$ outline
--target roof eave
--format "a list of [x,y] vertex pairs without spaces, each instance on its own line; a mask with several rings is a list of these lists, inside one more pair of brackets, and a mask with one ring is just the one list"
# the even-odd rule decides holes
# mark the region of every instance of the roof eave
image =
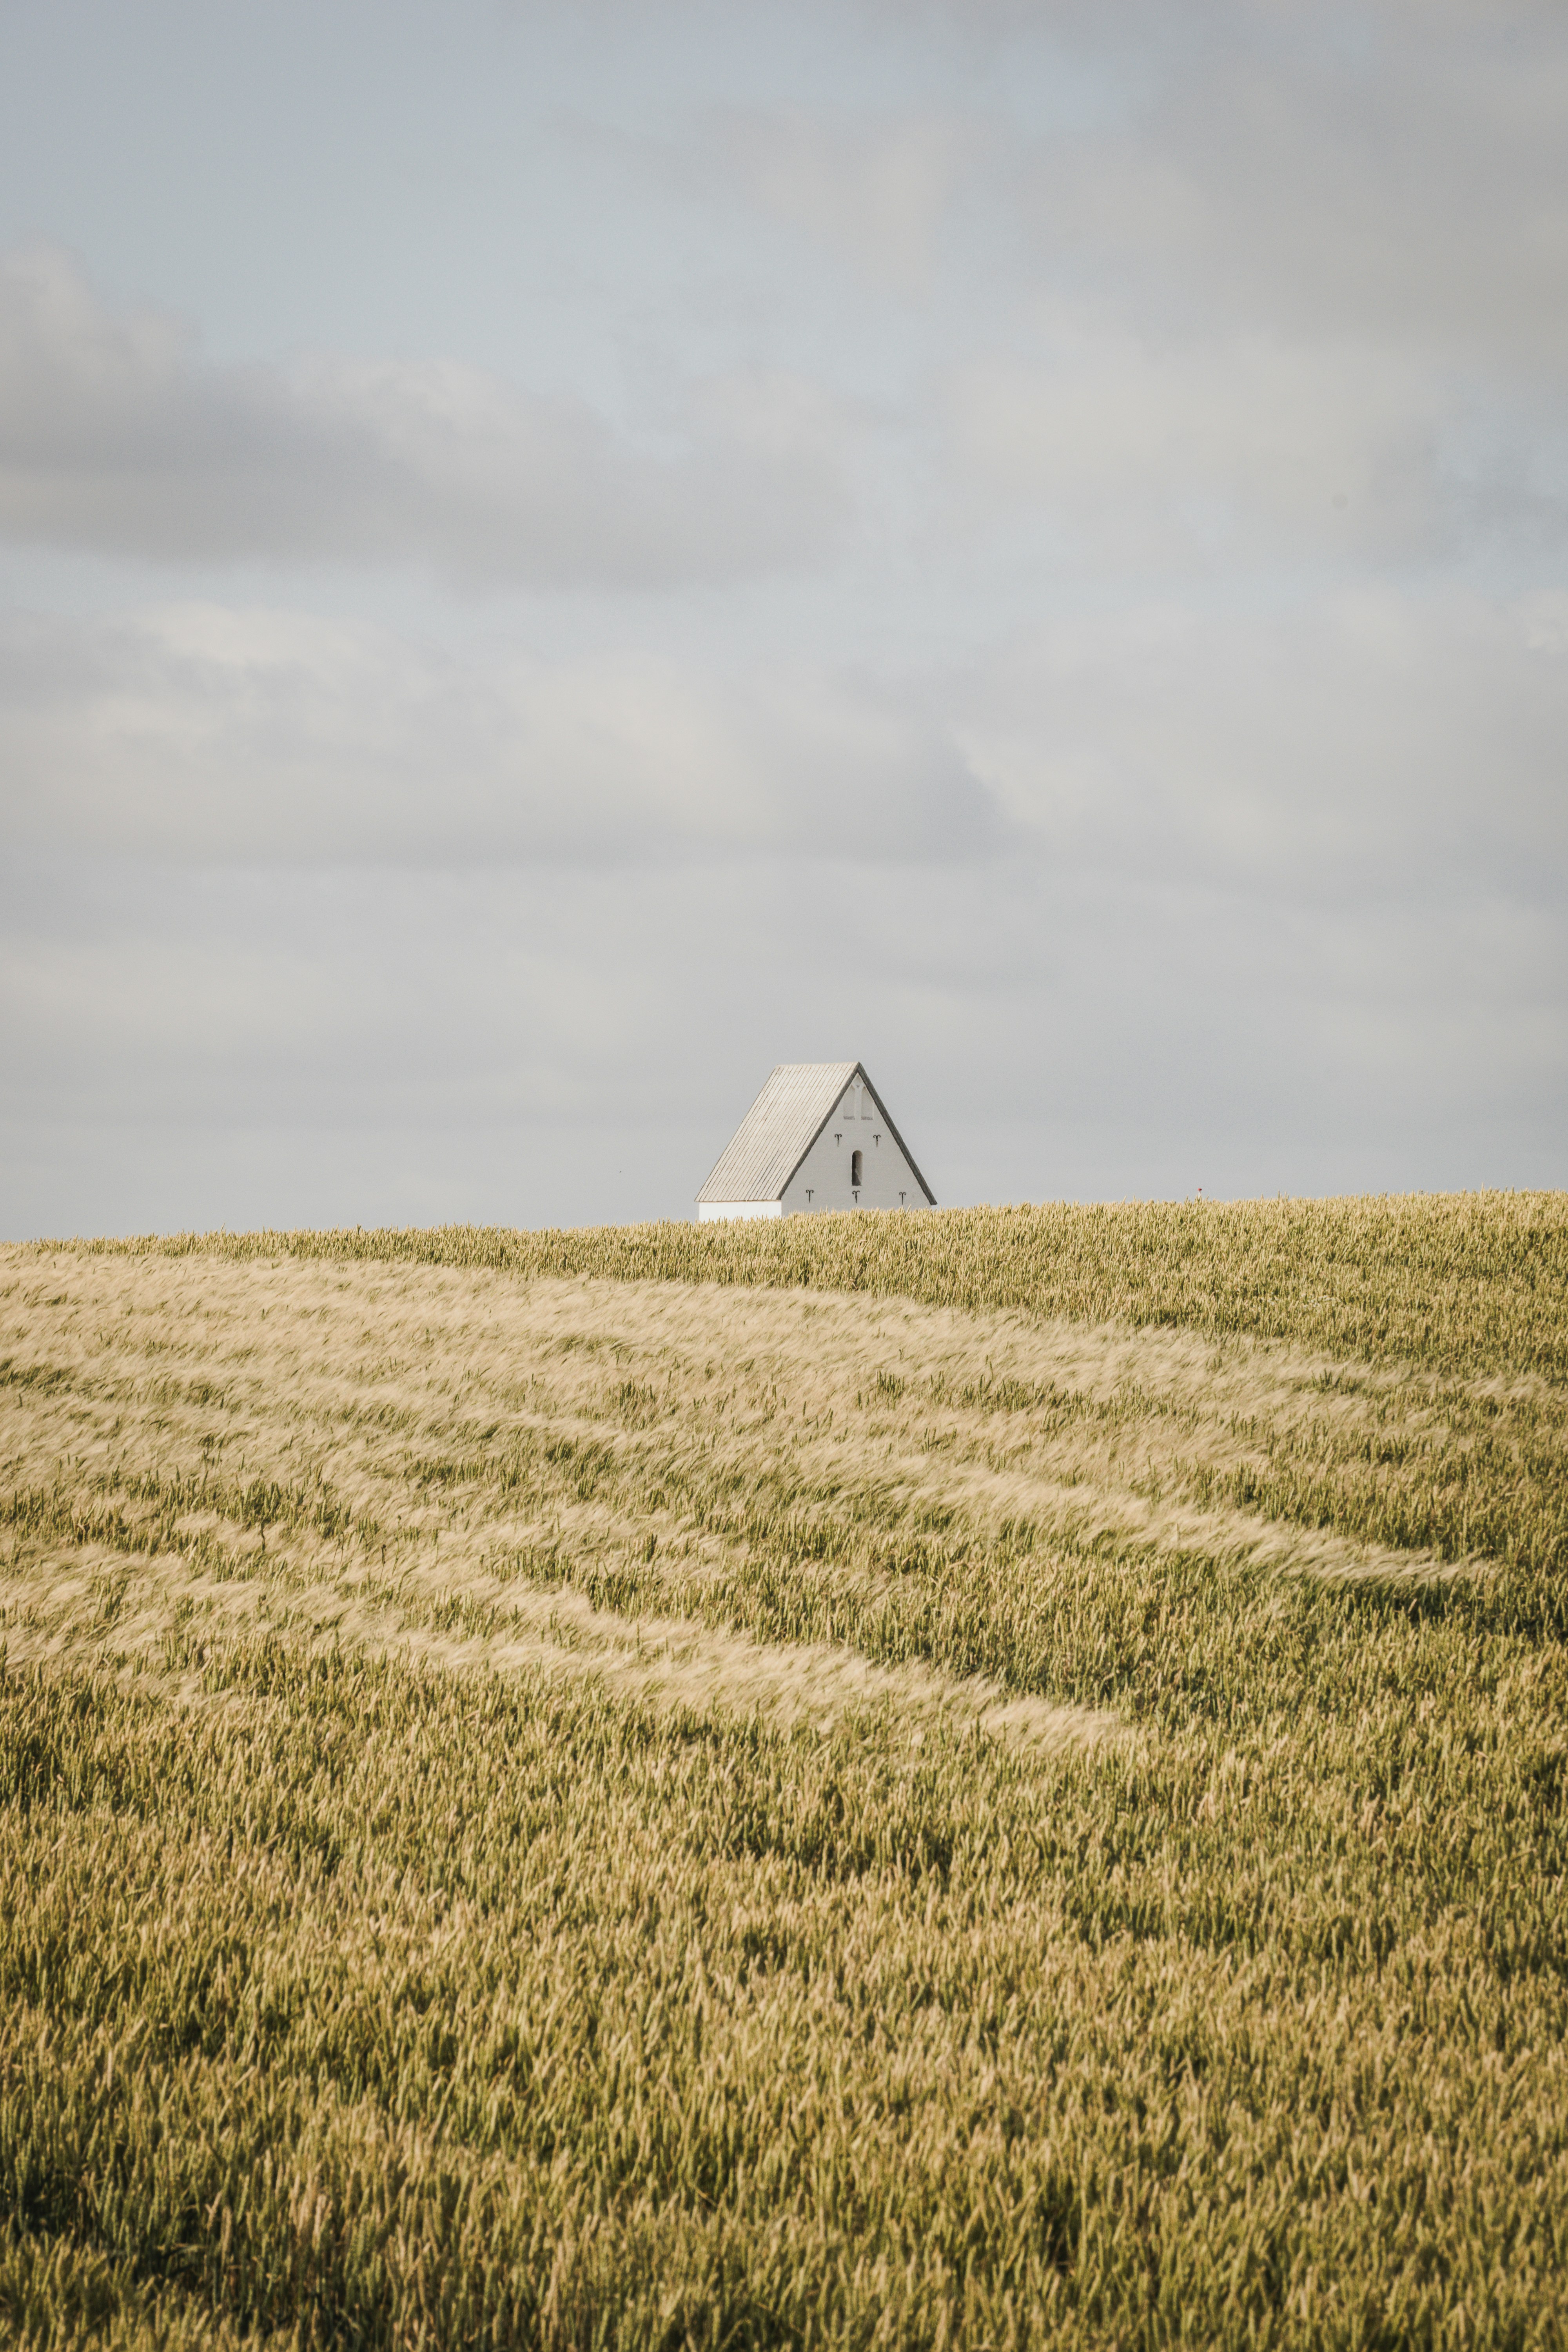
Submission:
[[[732,1148],[741,1130],[725,1146],[705,1182],[695,1197],[695,1205],[715,1201],[752,1204],[782,1202],[804,1160],[831,1118],[838,1098],[837,1090],[816,1129],[783,1182],[773,1191],[760,1192],[739,1191],[733,1189],[713,1190],[714,1180]],[[838,1079],[838,1089],[859,1069],[859,1064],[830,1065],[817,1066],[845,1074]],[[773,1079],[784,1069],[799,1066],[777,1065],[746,1115],[749,1119]]]
[[936,1207],[935,1195],[919,1168],[875,1087],[862,1066],[857,1064],[857,1070],[876,1102],[889,1132],[925,1195],[929,1207]]
[[[936,1206],[935,1196],[914,1160],[863,1066],[858,1062],[852,1066],[851,1076],[858,1076],[873,1097],[887,1127],[925,1195],[929,1207]],[[775,1198],[782,1201],[817,1141],[830,1124],[839,1107],[837,1096]]]

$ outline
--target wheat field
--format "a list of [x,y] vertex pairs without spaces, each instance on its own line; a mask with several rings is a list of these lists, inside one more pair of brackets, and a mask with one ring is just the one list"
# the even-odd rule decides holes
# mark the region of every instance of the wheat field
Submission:
[[1541,1195],[803,1219],[778,1226],[195,1236],[0,1250],[0,2326],[19,2345],[1540,2345],[1568,2342],[1568,1200]]

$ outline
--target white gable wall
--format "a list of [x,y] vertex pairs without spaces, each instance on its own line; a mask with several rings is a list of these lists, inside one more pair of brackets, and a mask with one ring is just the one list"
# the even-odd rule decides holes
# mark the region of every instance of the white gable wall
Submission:
[[[858,1080],[846,1095],[782,1195],[784,1214],[868,1209],[925,1208],[925,1194],[870,1094]],[[858,1195],[852,1183],[853,1154],[860,1151],[862,1181]]]

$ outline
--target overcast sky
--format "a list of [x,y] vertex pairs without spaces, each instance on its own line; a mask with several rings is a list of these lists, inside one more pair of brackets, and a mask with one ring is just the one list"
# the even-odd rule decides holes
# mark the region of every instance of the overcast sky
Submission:
[[1023,5],[638,6],[3,0],[0,75],[0,1234],[479,1218],[528,1225],[680,1214],[775,1061],[862,1058],[942,1202],[1563,1184],[1568,1146],[1568,8],[1511,0]]

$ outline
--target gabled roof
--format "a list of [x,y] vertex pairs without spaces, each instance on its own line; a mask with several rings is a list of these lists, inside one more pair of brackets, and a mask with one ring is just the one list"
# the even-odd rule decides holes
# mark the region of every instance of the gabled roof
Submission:
[[748,1202],[778,1201],[857,1074],[863,1079],[894,1139],[929,1200],[934,1199],[859,1062],[776,1066],[697,1197],[698,1202]]

